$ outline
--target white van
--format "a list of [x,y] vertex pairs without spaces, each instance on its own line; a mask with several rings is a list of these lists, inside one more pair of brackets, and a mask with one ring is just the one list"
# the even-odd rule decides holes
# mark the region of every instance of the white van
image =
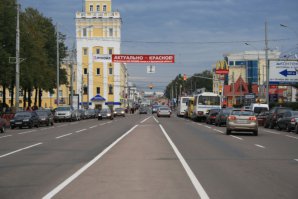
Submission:
[[177,114],[178,117],[183,116],[184,116],[185,112],[186,111],[188,107],[187,104],[189,100],[190,97],[189,96],[187,97],[181,97],[178,105]]
[[251,110],[256,114],[258,114],[265,111],[269,111],[269,107],[268,104],[252,103],[250,106],[250,110]]

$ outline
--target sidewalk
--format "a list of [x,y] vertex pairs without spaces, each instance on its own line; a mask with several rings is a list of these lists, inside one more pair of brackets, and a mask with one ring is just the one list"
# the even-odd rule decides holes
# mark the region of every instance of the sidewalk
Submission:
[[199,198],[193,186],[181,164],[162,132],[158,124],[151,118],[144,123],[141,124],[116,145],[106,154],[87,170],[53,198],[69,199],[67,198],[78,199],[100,198],[109,199],[154,199],[163,198],[174,199]]

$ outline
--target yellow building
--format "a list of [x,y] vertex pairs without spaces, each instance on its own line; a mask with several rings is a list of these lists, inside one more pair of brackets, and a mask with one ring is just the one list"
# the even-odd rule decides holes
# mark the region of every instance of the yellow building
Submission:
[[[126,79],[127,70],[125,64],[116,63],[112,63],[111,56],[113,54],[120,54],[121,36],[121,20],[120,13],[112,11],[112,0],[85,0],[85,12],[76,12],[76,26],[77,60],[77,81],[76,83],[77,87],[76,91],[80,96],[81,105],[86,107],[99,108],[110,105],[117,106],[123,105],[123,100],[125,97]],[[101,100],[97,100],[93,97],[100,95]]]

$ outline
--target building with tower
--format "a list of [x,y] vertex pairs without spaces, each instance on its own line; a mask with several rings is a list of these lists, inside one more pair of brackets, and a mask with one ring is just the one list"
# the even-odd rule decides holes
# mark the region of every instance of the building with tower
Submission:
[[122,22],[120,14],[118,11],[112,11],[112,0],[85,0],[83,12],[76,12],[76,34],[77,56],[77,69],[76,76],[77,88],[76,93],[80,94],[81,107],[101,108],[107,106],[119,106],[124,105],[125,101],[127,80],[127,70],[125,64],[116,63],[112,63],[111,58],[111,54],[120,54],[121,50],[121,26]]

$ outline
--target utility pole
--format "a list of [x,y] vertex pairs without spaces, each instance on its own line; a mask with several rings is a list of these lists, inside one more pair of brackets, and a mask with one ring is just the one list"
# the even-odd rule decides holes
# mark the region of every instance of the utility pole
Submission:
[[234,77],[234,73],[233,71],[232,76],[233,90],[233,96],[232,101],[232,105],[234,105],[235,97],[235,86]]
[[59,56],[59,37],[58,24],[56,24],[56,29],[57,45],[57,99],[56,97],[57,103],[57,108],[59,105],[59,70],[60,66],[58,65],[60,65]]
[[87,77],[87,109],[89,109],[89,72],[88,70]]
[[19,81],[20,75],[20,37],[19,20],[19,14],[20,6],[21,5],[17,4],[17,19],[16,36],[16,80],[15,80],[16,85],[16,89],[15,106],[17,111],[19,108],[19,89],[20,79]]
[[265,60],[266,72],[267,70],[266,75],[266,103],[269,104],[269,70],[268,55],[268,43],[267,28],[267,21],[265,21]]

